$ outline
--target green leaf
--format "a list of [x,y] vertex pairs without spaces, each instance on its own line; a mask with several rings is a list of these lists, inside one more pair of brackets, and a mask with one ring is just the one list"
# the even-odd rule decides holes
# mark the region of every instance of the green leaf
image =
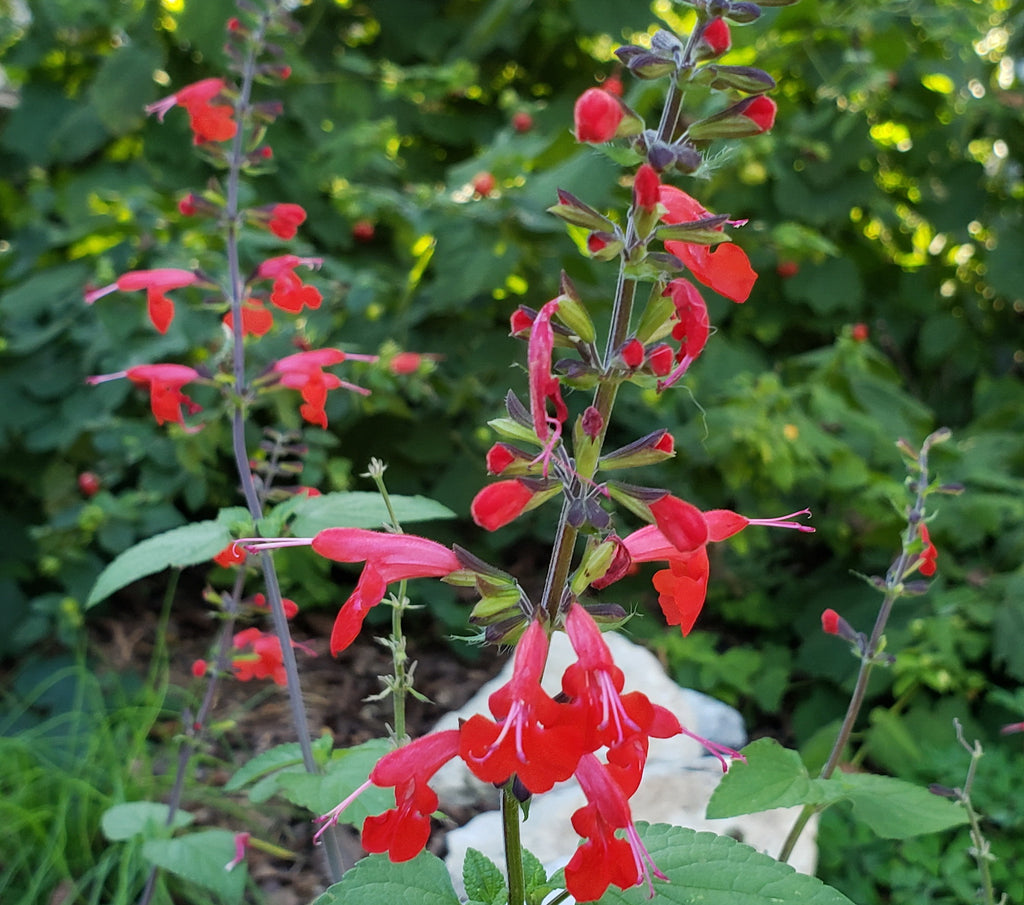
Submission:
[[[306,499],[296,509],[292,529],[296,536],[307,537],[331,527],[349,527],[369,529],[379,528],[390,520],[388,511],[381,496],[373,492],[338,492]],[[442,504],[423,496],[392,495],[390,499],[397,518],[403,523],[453,518],[456,514]]]
[[[387,739],[373,739],[352,748],[336,751],[323,774],[317,775],[295,771],[281,773],[277,778],[277,788],[288,800],[316,814],[323,814],[335,807],[365,782],[377,761],[393,747]],[[371,786],[346,808],[338,822],[360,827],[367,816],[381,813],[395,805],[393,790]]]
[[[798,873],[791,867],[729,837],[662,824],[648,825],[641,823],[636,828],[658,867],[668,877],[669,883],[654,881],[657,901],[669,905],[775,905],[797,903],[804,905],[853,905],[847,897],[813,877]],[[623,891],[612,886],[600,899],[601,905],[644,905],[649,902],[647,888],[642,885]]]
[[854,816],[865,823],[882,838],[901,839],[928,833],[939,832],[969,822],[964,809],[957,803],[933,794],[924,788],[897,778],[865,773],[839,773],[827,780],[818,780],[822,784],[833,785],[838,789],[828,797],[844,798],[852,803]]
[[154,836],[190,825],[195,817],[187,811],[176,810],[171,828],[166,825],[169,811],[168,805],[158,802],[138,801],[117,804],[105,811],[101,819],[101,829],[109,841],[123,841],[139,835]]
[[218,521],[210,520],[179,527],[147,539],[121,553],[101,572],[85,604],[88,609],[132,582],[170,567],[184,567],[210,560],[232,540],[227,528]]
[[145,843],[142,850],[144,857],[152,863],[181,877],[215,892],[229,903],[241,902],[248,872],[244,863],[229,871],[224,868],[235,856],[235,834],[226,830],[206,830],[167,840],[150,840]]
[[784,748],[773,739],[763,738],[752,743],[741,750],[747,759],[746,763],[734,762],[712,795],[707,808],[707,818],[724,818],[776,808],[817,802],[821,798],[805,768],[798,752]]
[[476,849],[470,848],[466,852],[463,868],[463,882],[468,896],[473,901],[496,905],[506,899],[508,894],[505,880],[497,865]]
[[242,767],[237,770],[224,786],[226,792],[238,791],[253,781],[276,771],[303,764],[301,749],[299,743],[294,742],[278,745],[249,759]]
[[115,135],[121,135],[139,128],[145,117],[144,106],[155,98],[155,86],[152,76],[153,71],[163,67],[164,61],[163,54],[153,46],[128,44],[108,56],[103,62],[89,91],[89,98],[103,124]]
[[460,905],[443,860],[425,852],[408,862],[392,863],[385,855],[373,855],[360,861],[348,871],[342,880],[328,888],[312,905],[392,905],[399,901],[403,905]]

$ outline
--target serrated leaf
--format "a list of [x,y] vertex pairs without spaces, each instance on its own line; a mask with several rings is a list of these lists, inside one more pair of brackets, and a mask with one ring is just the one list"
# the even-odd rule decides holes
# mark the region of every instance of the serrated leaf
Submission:
[[[371,492],[339,492],[306,499],[296,507],[292,529],[295,536],[306,537],[313,536],[320,531],[332,527],[348,527],[370,529],[379,528],[390,520],[388,512],[381,495]],[[396,516],[401,524],[453,518],[456,514],[442,504],[423,496],[391,495],[390,500]]]
[[[658,867],[668,878],[668,882],[654,881],[657,902],[669,905],[802,905],[853,905],[847,897],[813,877],[798,873],[791,867],[729,837],[662,824],[650,825],[639,823],[636,828]],[[600,898],[601,905],[646,905],[650,902],[646,886],[642,885],[622,892],[613,886]]]
[[147,539],[121,553],[101,572],[85,604],[87,610],[116,591],[139,579],[171,567],[185,567],[209,560],[223,549],[232,540],[229,531],[221,522],[210,520],[179,527]]
[[931,793],[927,789],[909,782],[891,777],[864,773],[839,773],[827,780],[818,780],[819,783],[835,785],[845,799],[852,804],[855,817],[865,823],[880,837],[890,839],[902,839],[933,832],[938,832],[967,823],[968,819],[963,807],[957,803]]
[[746,764],[735,760],[712,795],[707,807],[707,818],[729,817],[782,807],[815,803],[820,800],[820,793],[811,780],[797,752],[783,747],[773,739],[762,738],[741,749],[747,760]]
[[392,863],[385,855],[373,855],[360,861],[348,871],[342,880],[328,888],[312,905],[392,905],[399,901],[403,905],[460,905],[443,860],[425,852],[408,862]]
[[194,816],[188,812],[179,809],[175,813],[171,826],[166,825],[170,807],[163,803],[146,801],[119,803],[106,810],[101,817],[101,828],[108,841],[123,841],[140,835],[149,836],[164,834],[189,825],[193,822]]
[[235,856],[234,834],[226,830],[208,830],[193,833],[173,839],[147,841],[143,846],[143,855],[148,861],[185,879],[215,892],[229,903],[241,902],[248,872],[244,863],[229,871],[224,868]]
[[475,848],[468,848],[463,865],[463,884],[470,899],[483,903],[494,903],[508,898],[507,887],[502,873],[496,864]]
[[[277,778],[277,790],[291,802],[307,809],[314,814],[324,814],[335,807],[363,784],[380,758],[393,747],[386,739],[373,739],[352,748],[337,751],[323,774],[310,774],[304,771],[283,772]],[[393,790],[371,786],[346,808],[338,822],[360,827],[367,816],[381,813],[395,805]]]

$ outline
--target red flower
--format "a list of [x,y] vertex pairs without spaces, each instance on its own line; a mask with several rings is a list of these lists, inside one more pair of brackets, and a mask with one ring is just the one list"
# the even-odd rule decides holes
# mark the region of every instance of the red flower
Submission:
[[273,283],[270,300],[277,308],[293,313],[300,313],[304,306],[314,311],[320,307],[322,299],[320,291],[314,287],[303,283],[295,273],[295,268],[301,265],[315,268],[321,266],[322,258],[302,258],[291,254],[270,258],[261,263],[257,271],[258,278],[272,279]]
[[[633,824],[627,795],[612,776],[608,768],[592,754],[585,754],[580,759],[575,775],[589,803],[573,813],[572,826],[586,841],[576,851],[565,869],[566,886],[576,901],[588,902],[599,900],[610,885],[625,889],[647,881],[650,891],[650,897],[654,895],[651,874],[666,879],[653,863]],[[618,838],[617,830],[625,830],[627,838]]]
[[391,534],[356,528],[332,528],[323,530],[312,539],[312,547],[318,554],[338,562],[366,562],[355,589],[340,610],[333,626],[330,645],[332,655],[336,655],[348,647],[358,634],[367,613],[383,599],[388,584],[400,580],[423,577],[443,577],[462,567],[451,549],[416,535]]
[[503,443],[495,443],[488,452],[486,458],[487,471],[491,474],[499,474],[512,463],[517,460],[517,456],[511,450],[515,448]]
[[176,105],[184,108],[188,111],[194,144],[209,141],[224,141],[234,137],[237,132],[237,125],[232,118],[234,111],[232,106],[212,103],[225,95],[226,85],[222,79],[210,78],[186,86],[174,94],[145,107],[147,113],[156,113],[159,121],[163,121],[166,112]]
[[919,524],[919,536],[925,547],[917,562],[917,568],[923,576],[930,577],[934,575],[937,569],[937,549],[931,541],[927,525],[923,524]]
[[277,684],[284,687],[287,683],[280,642],[276,636],[264,633],[260,629],[253,627],[234,634],[233,646],[242,653],[231,660],[235,677],[242,681],[257,679],[270,678]]
[[375,227],[372,221],[364,219],[354,222],[351,228],[351,235],[354,240],[362,244],[367,244],[372,242],[375,236]]
[[601,143],[606,142],[615,137],[616,132],[624,116],[622,106],[615,96],[607,90],[592,88],[587,90],[577,99],[574,109],[575,136],[579,142]]
[[573,774],[583,748],[583,728],[573,720],[567,720],[566,705],[557,704],[540,686],[548,649],[547,637],[541,623],[533,621],[518,642],[515,654],[513,675],[511,681],[489,697],[489,707],[496,722],[477,713],[461,726],[459,753],[471,771],[482,781],[503,785],[512,775],[516,775],[532,793],[543,793]]
[[[558,308],[560,299],[556,298],[544,304],[534,319],[528,340],[528,368],[531,412],[534,430],[544,446],[542,457],[545,463],[545,475],[548,458],[561,435],[561,428],[568,415],[568,410],[561,396],[559,380],[551,374],[551,359],[554,343],[553,328],[550,320]],[[550,399],[556,411],[554,417],[548,413],[547,404]]]
[[159,425],[169,422],[184,424],[181,406],[185,405],[191,414],[201,411],[200,407],[181,391],[182,385],[200,377],[198,372],[187,366],[176,364],[154,364],[138,366],[111,374],[94,376],[87,378],[87,383],[94,385],[112,380],[126,377],[134,383],[148,386],[150,391],[151,409]]
[[[282,598],[282,602],[284,613],[287,619],[291,619],[298,613],[299,609],[298,605],[292,600],[288,598]],[[252,605],[256,608],[270,612],[270,607],[263,593],[256,593],[252,599]]]
[[[656,572],[652,583],[659,594],[659,604],[669,625],[679,625],[684,636],[690,632],[704,604],[709,576],[709,565],[705,543],[721,541],[752,524],[789,528],[805,532],[814,531],[812,527],[790,520],[793,515],[808,514],[808,510],[775,519],[753,520],[727,510],[713,510],[701,514],[706,533],[706,541],[695,548],[683,551],[661,530],[667,527],[684,546],[691,546],[700,532],[700,527],[691,511],[680,507],[675,502],[659,507],[662,518],[657,525],[642,528],[623,539],[623,543],[634,562],[667,561],[668,569]],[[672,519],[673,510],[679,513],[680,518]]]
[[384,756],[370,773],[370,781],[379,788],[394,787],[397,807],[380,815],[367,817],[362,828],[362,846],[370,853],[387,853],[392,862],[402,862],[412,859],[424,849],[429,838],[430,816],[438,808],[438,798],[428,784],[431,777],[446,763],[458,754],[460,730],[452,729],[427,735]]
[[222,551],[213,557],[213,561],[222,567],[227,568],[244,562],[246,555],[244,548],[233,542]]
[[522,111],[518,111],[513,115],[512,124],[515,131],[519,133],[525,133],[530,131],[533,127],[533,118],[528,112]]
[[495,176],[489,172],[484,171],[477,174],[473,177],[472,184],[474,191],[483,197],[487,197],[494,191],[496,184]]
[[304,402],[299,411],[305,421],[327,428],[327,419],[324,407],[329,390],[343,387],[366,395],[369,391],[342,380],[333,374],[323,372],[322,368],[343,362],[348,356],[338,349],[327,348],[296,353],[281,359],[271,369],[280,375],[281,385],[300,390]]
[[165,295],[166,291],[194,284],[201,278],[192,271],[170,268],[161,269],[132,271],[122,275],[113,283],[101,288],[89,290],[84,294],[86,303],[91,304],[100,298],[116,291],[135,291],[145,289],[147,294],[148,315],[155,328],[162,334],[166,333],[174,317],[174,305]]
[[864,342],[870,337],[870,330],[867,324],[860,322],[854,324],[851,328],[851,336],[854,341],[859,342]]
[[496,482],[485,487],[478,492],[471,503],[471,515],[477,525],[489,531],[494,531],[508,524],[522,514],[534,497],[534,491],[517,478]]
[[[261,337],[268,333],[273,326],[273,315],[259,299],[248,298],[243,301],[241,308],[243,336],[252,336]],[[234,320],[231,310],[224,315],[223,322],[228,329],[233,329]]]
[[[699,282],[736,302],[745,302],[757,278],[744,251],[732,243],[721,243],[713,249],[709,246],[670,240],[665,243],[666,249],[681,260]],[[707,218],[710,214],[692,197],[674,186],[662,185],[659,198],[667,211],[663,218],[669,224],[691,222]]]
[[294,238],[298,227],[308,218],[305,210],[299,205],[291,203],[280,203],[263,208],[256,209],[257,219],[279,238],[287,240]]
[[388,370],[393,374],[397,376],[402,376],[415,373],[419,370],[420,366],[424,359],[422,354],[414,352],[400,352],[392,357],[388,363]]
[[695,506],[669,494],[648,505],[660,531],[680,553],[689,553],[706,544],[709,539],[708,526],[703,513]]

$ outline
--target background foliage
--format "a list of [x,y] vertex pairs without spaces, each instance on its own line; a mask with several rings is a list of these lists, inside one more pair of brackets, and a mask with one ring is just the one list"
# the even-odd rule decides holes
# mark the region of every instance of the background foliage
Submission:
[[[768,516],[810,504],[819,533],[794,543],[747,534],[716,551],[707,614],[689,639],[663,635],[658,618],[634,619],[630,628],[659,647],[678,679],[740,706],[752,726],[798,745],[813,766],[857,666],[816,630],[819,611],[829,605],[866,630],[878,600],[851,572],[883,573],[896,546],[903,497],[896,437],[917,441],[940,423],[955,431],[934,466],[943,479],[963,482],[967,492],[944,503],[931,528],[942,563],[932,592],[894,615],[888,644],[898,661],[873,687],[871,720],[861,739],[866,766],[918,781],[957,785],[967,764],[952,735],[954,715],[991,748],[976,789],[997,849],[996,883],[1014,900],[1024,896],[1007,847],[1024,826],[1024,809],[1008,780],[1019,763],[1019,745],[996,737],[999,724],[1024,717],[1024,518],[1023,240],[1021,40],[1024,5],[1006,0],[803,1],[735,31],[730,63],[757,62],[780,81],[777,131],[723,152],[705,180],[686,186],[711,209],[752,220],[738,235],[761,276],[750,303],[711,302],[717,334],[683,390],[619,407],[623,443],[661,424],[673,430],[680,455],[663,470],[663,484],[696,503]],[[588,299],[610,298],[610,270],[585,260],[546,209],[561,186],[601,209],[624,197],[615,166],[570,136],[571,106],[580,91],[617,72],[612,49],[686,13],[666,0],[645,7],[608,0],[375,0],[315,0],[296,11],[304,30],[284,49],[294,75],[278,92],[286,114],[274,127],[275,169],[253,187],[263,201],[296,201],[311,213],[295,251],[326,258],[316,279],[330,303],[308,317],[313,338],[361,352],[410,349],[443,355],[431,373],[397,379],[381,368],[358,375],[375,394],[331,398],[329,432],[313,431],[304,483],[365,490],[356,477],[372,454],[387,461],[392,491],[430,495],[462,514],[484,478],[485,428],[509,385],[522,391],[521,350],[505,335],[512,308],[545,302],[565,268]],[[191,153],[183,115],[146,121],[141,108],[185,83],[221,72],[226,0],[40,0],[28,6],[6,0],[0,20],[0,424],[3,544],[0,548],[0,654],[18,676],[38,667],[38,643],[55,637],[73,644],[84,619],[81,606],[101,566],[135,541],[237,503],[218,428],[185,438],[154,427],[144,400],[118,384],[88,389],[83,377],[149,360],[200,361],[215,314],[185,305],[166,337],[151,332],[131,295],[113,295],[87,310],[81,290],[133,268],[215,263],[221,246],[207,224],[181,218],[174,201],[212,175]],[[822,877],[863,904],[914,891],[915,901],[971,902],[971,871],[962,836],[906,842],[899,853],[869,839],[851,850],[848,828],[829,814],[822,828]],[[465,521],[443,531],[493,560],[523,563],[546,526],[541,515],[484,538]],[[452,598],[432,589],[432,631],[445,636],[465,617]],[[308,606],[336,602],[326,575],[298,590],[285,558],[285,580]],[[642,113],[658,92],[624,76],[628,101]],[[639,578],[622,601],[650,613],[649,584]],[[100,477],[101,491],[84,498],[75,480],[85,470]],[[471,183],[481,171],[495,175],[496,191],[482,198]],[[534,128],[518,132],[512,116],[529,112]],[[281,423],[298,426],[288,401],[281,400]],[[373,223],[372,238],[352,234],[358,221]],[[852,325],[867,324],[871,338],[859,342]]]

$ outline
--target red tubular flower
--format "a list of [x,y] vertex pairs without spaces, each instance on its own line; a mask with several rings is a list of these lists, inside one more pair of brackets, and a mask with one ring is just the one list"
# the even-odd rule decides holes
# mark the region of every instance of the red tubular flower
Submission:
[[937,549],[931,541],[927,526],[924,524],[919,524],[919,535],[925,547],[918,561],[918,569],[923,576],[930,577],[934,575],[937,569]]
[[280,642],[276,636],[265,633],[254,627],[236,633],[233,638],[233,645],[241,654],[232,659],[232,666],[235,677],[241,681],[268,678],[283,687],[287,682]]
[[573,774],[583,749],[583,728],[568,718],[567,706],[556,703],[542,688],[540,682],[547,656],[548,642],[544,627],[534,620],[518,642],[515,654],[513,675],[511,681],[489,697],[489,707],[496,722],[477,713],[461,726],[459,753],[471,771],[482,781],[503,785],[512,775],[516,775],[532,793],[543,793]]
[[642,528],[622,540],[634,563],[666,560],[669,568],[654,574],[653,584],[659,595],[659,603],[669,625],[679,625],[686,636],[692,628],[703,606],[710,572],[705,543],[724,540],[750,525],[789,528],[803,532],[814,532],[812,527],[790,520],[795,516],[810,513],[806,510],[774,519],[750,519],[728,510],[712,510],[701,514],[707,539],[695,549],[681,550],[662,530],[667,526],[676,534],[682,531],[682,541],[689,547],[700,531],[692,513],[671,502],[664,507],[665,514],[676,510],[682,517],[673,522],[671,515],[656,525]]
[[357,358],[361,360],[374,360],[373,356],[352,356],[332,347],[296,353],[281,359],[271,369],[280,376],[281,385],[300,390],[304,402],[299,411],[305,421],[327,428],[327,418],[324,408],[328,391],[341,387],[366,395],[369,391],[345,381],[330,373],[323,372],[322,368],[343,362],[347,358]]
[[400,352],[392,357],[387,365],[388,369],[393,375],[400,376],[405,376],[411,374],[416,373],[419,369],[426,356],[420,353],[412,352]]
[[231,543],[222,551],[213,557],[213,561],[224,568],[228,568],[233,565],[242,564],[245,560],[246,554],[244,549],[235,543]]
[[822,612],[821,617],[822,628],[825,633],[839,635],[839,621],[841,617],[835,610],[828,608]]
[[234,111],[231,105],[212,103],[225,94],[226,86],[222,79],[210,78],[185,86],[176,93],[147,106],[146,113],[157,113],[158,120],[162,122],[166,112],[176,105],[185,108],[188,112],[194,143],[224,141],[234,137],[237,132],[237,125],[232,118]]
[[322,263],[322,258],[304,258],[289,254],[270,258],[261,263],[256,274],[260,278],[273,279],[273,285],[270,300],[276,307],[289,312],[298,313],[305,307],[314,310],[320,307],[322,299],[321,291],[310,285],[304,284],[294,271],[299,266],[318,268]]
[[[665,241],[666,249],[681,260],[699,282],[735,302],[745,302],[757,278],[744,251],[731,243],[722,243],[713,249],[708,246],[673,240]],[[674,186],[662,185],[660,192],[660,201],[666,207],[665,222],[672,224],[697,221],[710,216],[708,211],[689,195]]]
[[638,692],[621,695],[625,680],[622,671],[615,664],[610,651],[592,617],[578,604],[574,602],[566,618],[566,631],[579,660],[567,668],[562,678],[562,689],[570,699],[572,709],[578,713],[577,722],[586,728],[586,751],[594,751],[601,747],[614,748],[635,736],[642,735],[644,751],[649,728],[655,719],[655,709],[647,697]]
[[679,552],[688,553],[705,544],[709,540],[708,527],[703,513],[695,506],[669,494],[649,505],[651,512],[660,531],[675,547]]
[[577,100],[574,109],[574,122],[576,139],[581,142],[603,143],[613,138],[624,116],[623,110],[617,98],[607,91],[597,88],[587,89]]
[[[259,299],[248,298],[243,301],[241,308],[243,336],[251,336],[262,337],[273,328],[273,315]],[[223,322],[228,329],[233,329],[234,320],[232,312],[228,311],[224,316]]]
[[126,377],[134,383],[148,386],[150,393],[151,409],[159,425],[169,422],[184,424],[181,406],[185,405],[191,415],[202,409],[181,391],[182,385],[200,377],[198,372],[187,366],[176,364],[153,364],[133,367],[126,370],[110,374],[87,377],[87,383],[94,385],[112,380]]
[[166,333],[174,317],[174,304],[164,295],[167,291],[194,284],[201,278],[192,271],[170,268],[131,271],[122,275],[113,283],[97,289],[89,290],[85,293],[86,304],[92,304],[98,299],[116,291],[135,291],[145,289],[147,295],[148,315],[155,328],[162,334]]
[[300,205],[291,203],[280,203],[256,210],[260,221],[276,236],[285,240],[290,240],[296,235],[298,226],[302,224],[307,218],[306,212]]
[[[587,902],[599,900],[611,884],[625,890],[646,881],[653,897],[652,875],[667,879],[657,868],[641,840],[633,823],[626,793],[613,778],[608,768],[592,754],[585,754],[580,759],[575,775],[589,803],[572,815],[572,826],[586,841],[576,851],[565,869],[566,887],[575,900]],[[627,838],[619,838],[615,833],[622,828]]]
[[523,513],[534,497],[534,491],[519,479],[510,479],[497,482],[484,487],[476,495],[471,504],[471,516],[477,525],[489,531],[494,531],[508,524]]
[[330,645],[331,655],[336,655],[349,646],[359,632],[368,611],[383,599],[388,584],[405,579],[424,577],[442,577],[462,567],[451,549],[422,537],[404,534],[389,534],[357,528],[332,528],[321,531],[312,539],[312,547],[319,554],[334,561],[350,563],[366,562],[355,589],[340,610],[333,626]]
[[[559,298],[554,298],[541,308],[533,322],[528,341],[528,362],[530,403],[533,426],[538,438],[544,445],[541,456],[545,464],[544,473],[546,477],[548,459],[561,435],[561,428],[568,415],[568,411],[560,393],[560,382],[551,374],[551,359],[554,343],[551,319],[558,308]],[[554,417],[548,413],[547,404],[550,399],[556,411]]]
[[403,862],[411,859],[423,850],[429,838],[430,816],[438,807],[438,795],[428,786],[429,781],[442,766],[458,754],[460,730],[454,729],[425,736],[385,755],[370,773],[370,781],[380,788],[394,787],[397,807],[380,815],[367,817],[362,828],[362,846],[370,853],[387,853],[392,862]]

